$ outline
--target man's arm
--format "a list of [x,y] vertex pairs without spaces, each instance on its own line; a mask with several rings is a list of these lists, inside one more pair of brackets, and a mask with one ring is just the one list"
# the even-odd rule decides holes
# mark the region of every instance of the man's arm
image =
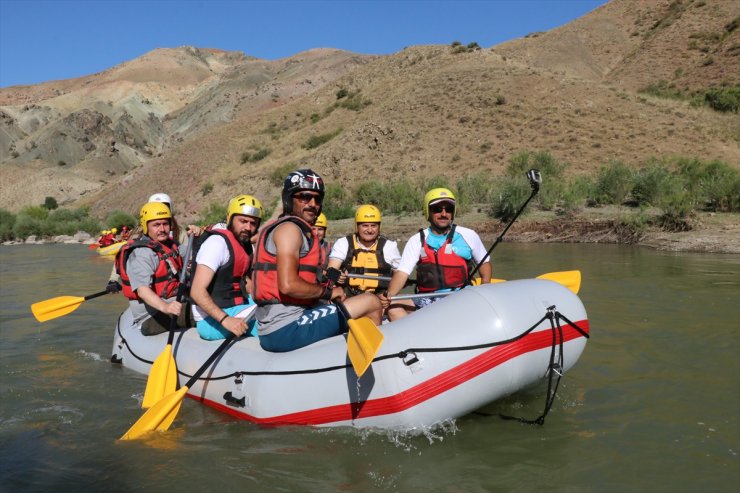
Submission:
[[141,286],[136,289],[136,293],[141,300],[149,306],[163,313],[175,316],[179,315],[182,307],[181,303],[175,300],[168,302],[159,297],[149,286]]
[[216,321],[220,323],[225,329],[231,332],[238,337],[244,334],[246,330],[246,322],[242,319],[228,316],[221,308],[217,306],[208,292],[207,289],[216,273],[209,267],[203,264],[197,264],[195,274],[192,281],[190,291],[190,296],[194,303]]
[[481,265],[478,271],[481,277],[481,283],[484,284],[490,283],[492,275],[492,267],[491,262],[487,260],[486,262]]
[[[279,226],[274,230],[273,239],[276,249],[278,288],[281,293],[294,298],[303,299],[321,299],[325,293],[325,288],[321,285],[309,283],[298,276],[300,250],[303,242],[303,236],[298,226],[288,223]],[[337,297],[344,298],[344,293],[342,287],[333,287],[330,299]]]

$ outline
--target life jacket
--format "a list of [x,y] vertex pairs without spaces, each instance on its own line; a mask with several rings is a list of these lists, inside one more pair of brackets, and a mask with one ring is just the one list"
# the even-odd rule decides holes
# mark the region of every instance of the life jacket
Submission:
[[217,270],[207,289],[208,292],[216,305],[221,308],[225,308],[247,303],[247,293],[245,281],[245,277],[249,275],[253,254],[251,242],[244,246],[234,235],[230,230],[210,227],[204,230],[194,243],[193,258],[197,258],[197,253],[205,240],[212,235],[218,235],[225,239],[229,254],[229,261]]
[[452,248],[452,242],[456,226],[453,225],[443,245],[437,250],[432,249],[426,242],[423,229],[419,230],[422,248],[421,257],[416,267],[417,285],[418,292],[431,292],[443,289],[451,289],[460,288],[465,285],[469,272],[469,265],[468,260],[456,254]]
[[301,279],[312,284],[318,284],[319,262],[319,245],[312,233],[311,225],[297,216],[286,216],[267,224],[260,234],[256,249],[252,275],[253,300],[260,306],[277,303],[290,305],[311,306],[316,304],[317,299],[303,299],[293,298],[284,294],[279,291],[277,273],[276,255],[267,250],[267,243],[276,227],[286,222],[292,222],[300,227],[303,235],[308,243],[308,251],[299,257],[299,263],[298,274]]
[[159,259],[159,263],[154,273],[151,288],[160,298],[165,299],[175,295],[179,284],[178,276],[183,266],[183,262],[176,242],[172,242],[172,246],[157,242],[143,235],[140,239],[128,241],[117,254],[115,260],[116,271],[121,278],[122,292],[126,297],[132,300],[139,300],[138,296],[131,288],[130,279],[126,271],[126,264],[131,252],[137,248],[145,247],[153,250]]
[[[392,275],[392,266],[385,261],[383,250],[387,240],[385,237],[379,236],[374,248],[367,250],[363,248],[357,241],[357,235],[353,234],[346,237],[348,244],[348,251],[350,245],[353,245],[353,250],[349,251],[346,257],[341,266],[341,270],[347,270],[349,274],[371,275],[389,277]],[[350,294],[358,294],[365,291],[372,292],[382,292],[388,287],[389,281],[383,281],[364,279],[348,278],[348,290]]]

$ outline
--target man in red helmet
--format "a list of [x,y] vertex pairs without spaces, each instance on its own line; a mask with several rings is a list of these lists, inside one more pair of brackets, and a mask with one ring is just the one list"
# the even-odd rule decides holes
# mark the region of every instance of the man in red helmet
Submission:
[[[290,173],[285,180],[282,193],[283,213],[278,219],[264,228],[257,243],[252,278],[254,299],[258,306],[256,314],[258,321],[260,345],[265,349],[274,352],[285,352],[303,347],[323,339],[344,333],[349,329],[346,318],[336,305],[321,302],[331,300],[345,301],[345,296],[343,288],[319,284],[320,260],[319,243],[313,234],[312,227],[321,212],[325,190],[322,178],[310,169],[300,169]],[[377,297],[366,293],[346,300],[345,306],[350,317],[355,318],[367,316],[376,324],[380,324],[381,306]]]

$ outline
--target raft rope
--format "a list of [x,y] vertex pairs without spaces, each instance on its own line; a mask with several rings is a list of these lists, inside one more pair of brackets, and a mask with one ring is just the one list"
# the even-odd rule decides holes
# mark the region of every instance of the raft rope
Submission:
[[[562,376],[563,360],[563,331],[560,323],[561,319],[587,339],[590,335],[557,311],[554,305],[547,308],[546,314],[528,329],[515,337],[506,340],[474,345],[449,347],[417,348],[412,348],[374,358],[373,362],[394,358],[399,358],[408,366],[416,362],[418,353],[430,353],[464,351],[489,348],[511,343],[523,338],[534,330],[545,320],[550,320],[551,329],[553,333],[550,361],[548,368],[548,397],[543,415],[534,420],[527,420],[520,418],[500,416],[504,419],[514,419],[525,423],[544,424],[544,418],[552,406],[559,381]],[[284,371],[239,371],[220,376],[202,377],[200,381],[213,381],[250,376],[261,376],[265,375],[282,376],[301,374],[313,374],[346,369],[352,367],[351,363],[339,365],[320,368]],[[132,356],[144,363],[154,363],[136,354],[121,332],[120,323],[117,323],[117,330],[121,340],[119,347],[126,346]],[[188,379],[193,376],[178,369],[178,373]],[[555,350],[559,346],[558,362],[555,362]],[[558,375],[553,389],[552,383],[554,374]],[[405,359],[412,355],[411,359]]]

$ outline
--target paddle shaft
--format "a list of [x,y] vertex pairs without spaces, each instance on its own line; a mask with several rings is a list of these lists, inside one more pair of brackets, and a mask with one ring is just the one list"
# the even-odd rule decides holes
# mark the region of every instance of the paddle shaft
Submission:
[[541,178],[538,170],[531,170],[527,172],[527,176],[530,182],[532,188],[532,192],[513,218],[498,237],[490,248],[468,277],[467,284],[469,284],[481,266],[488,258],[497,245],[502,241],[503,237],[532,199],[539,191],[539,187],[541,183]]
[[456,290],[454,291],[438,292],[401,295],[394,296],[390,298],[391,301],[408,300],[418,299],[425,298],[442,297],[447,296],[458,291]]
[[[189,235],[188,240],[183,257],[183,262],[180,274],[180,280],[176,296],[177,302],[182,302],[184,297],[186,288],[185,283],[186,275],[188,268],[189,257],[192,249],[192,245],[193,237]],[[171,346],[174,340],[174,335],[177,328],[177,316],[173,315],[172,314],[170,322],[169,332],[167,345]]]
[[109,291],[105,290],[91,295],[85,296],[84,299],[85,301],[102,296],[110,293]]

